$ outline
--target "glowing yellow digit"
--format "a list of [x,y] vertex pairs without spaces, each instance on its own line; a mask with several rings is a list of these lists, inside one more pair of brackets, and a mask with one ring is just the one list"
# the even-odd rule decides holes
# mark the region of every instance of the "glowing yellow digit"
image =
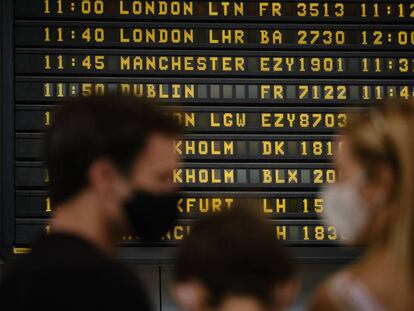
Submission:
[[308,155],[307,146],[308,143],[306,141],[302,141],[301,144],[301,148],[302,150],[301,155]]
[[398,17],[403,18],[405,17],[404,10],[404,5],[405,4],[401,3],[398,5],[399,13]]
[[95,68],[99,70],[101,70],[105,68],[105,62],[104,64],[105,56],[100,55],[102,56],[95,56]]
[[100,15],[104,13],[104,2],[101,0],[96,0],[95,3],[95,14],[96,14]]
[[315,232],[315,239],[319,241],[324,240],[325,238],[325,230],[323,226],[316,226],[314,230]]
[[303,206],[303,213],[309,213],[308,204],[308,199],[304,199],[302,200]]
[[49,70],[51,69],[50,62],[50,55],[45,55],[44,60],[45,58],[45,63],[44,68],[45,70]]
[[375,68],[375,72],[381,72],[381,59],[379,58],[375,58],[374,60]]
[[319,141],[315,141],[314,143],[313,141],[313,154],[316,155],[322,155],[323,151],[322,144],[323,143]]
[[337,240],[337,232],[335,228],[336,227],[330,226],[329,225],[327,229],[328,233],[328,239],[332,241]]
[[333,100],[334,98],[334,94],[333,96],[334,91],[334,87],[331,85],[327,85],[325,86],[324,87],[324,99],[327,100]]
[[318,17],[319,15],[319,3],[309,3],[309,8],[310,16],[314,17]]
[[399,96],[402,98],[407,99],[409,99],[411,96],[411,94],[410,94],[408,86],[405,86],[401,88]]
[[63,64],[63,57],[62,55],[58,55],[57,57],[58,65],[58,69],[60,70],[64,69]]
[[400,59],[399,60],[399,68],[400,72],[401,72],[405,73],[409,71],[409,60],[406,58],[402,58]]
[[90,14],[91,12],[91,1],[89,0],[83,0],[81,4],[81,10],[83,14]]
[[362,92],[363,94],[362,99],[367,100],[371,99],[370,98],[370,87],[368,86],[363,86],[362,88]]
[[50,118],[50,112],[48,111],[44,113],[44,118],[45,116],[44,123],[44,124],[46,127],[51,125]]
[[57,30],[58,34],[58,38],[57,41],[59,42],[63,42],[63,30],[60,26]]
[[90,28],[86,28],[84,32],[83,32],[81,36],[83,40],[84,40],[88,42],[92,41],[91,40],[91,32]]
[[343,58],[339,58],[338,61],[338,72],[343,72],[344,70],[343,62]]
[[318,30],[312,30],[311,29],[310,34],[313,36],[310,43],[313,44],[315,44],[319,38],[320,36],[320,31]]
[[346,95],[347,87],[344,85],[338,85],[337,88],[337,99],[342,100],[346,100],[347,98],[347,93]]
[[52,211],[51,208],[51,201],[50,197],[46,197],[45,199],[45,203],[46,205],[45,212],[50,213]]
[[374,11],[374,15],[372,16],[376,17],[379,17],[379,5],[378,3],[374,3],[373,5]]
[[44,0],[44,14],[50,14],[50,5],[49,0]]
[[51,94],[51,84],[49,83],[45,83],[44,86],[44,97],[49,97],[53,96]]
[[320,60],[321,59],[315,58],[311,58],[311,70],[315,72],[319,72],[321,71]]
[[305,17],[307,13],[306,12],[306,3],[298,3],[297,6],[298,10],[297,15],[303,17]]
[[89,70],[91,67],[91,62],[90,58],[91,58],[90,56],[86,56],[82,62],[82,66]]
[[320,99],[319,91],[319,87],[316,85],[314,86],[312,86],[312,99]]
[[308,226],[304,226],[303,229],[303,240],[310,240],[309,235],[309,228]]
[[335,16],[338,17],[343,17],[345,14],[345,8],[344,4],[340,3],[336,3],[335,6]]
[[323,16],[325,17],[329,17],[329,5],[328,3],[324,3],[323,6],[324,12]]
[[322,184],[324,183],[323,176],[323,171],[320,169],[315,169],[314,172],[314,183],[317,184]]
[[382,37],[383,39],[383,35],[382,31],[374,31],[373,36],[374,36],[374,40],[373,44],[376,45],[381,45],[383,44]]
[[382,97],[382,93],[383,87],[381,86],[375,86],[375,93],[376,99],[383,99]]
[[64,84],[62,83],[58,83],[57,86],[57,97],[64,97]]
[[330,156],[334,155],[333,154],[332,142],[330,141],[326,142],[326,144],[327,150],[326,155]]
[[361,6],[361,17],[367,17],[367,12],[366,3],[362,3]]
[[362,71],[364,72],[368,72],[369,70],[368,68],[369,64],[369,60],[367,58],[363,58],[362,61]]
[[87,97],[92,95],[92,84],[88,83],[83,83],[82,86],[82,96],[83,96]]
[[50,29],[49,27],[45,27],[44,30],[44,42],[48,42],[52,41],[50,39]]
[[298,33],[299,38],[298,40],[298,44],[301,45],[307,45],[307,32],[303,30],[299,30]]
[[105,95],[105,85],[101,83],[99,83],[95,85],[95,93],[97,96],[101,96]]
[[341,127],[345,127],[347,122],[347,114],[343,113],[339,113],[341,114],[338,114],[338,126]]
[[57,12],[58,14],[62,14],[63,13],[62,4],[62,0],[57,0],[57,8],[58,6]]
[[301,114],[300,117],[300,127],[305,128],[309,127],[310,125],[310,119],[308,114]]
[[367,31],[362,31],[362,44],[364,45],[368,45]]
[[336,171],[333,169],[328,169],[326,172],[326,181],[324,182],[329,183],[331,184],[336,182]]
[[321,198],[315,198],[314,201],[314,209],[316,213],[322,213],[323,211],[323,199]]

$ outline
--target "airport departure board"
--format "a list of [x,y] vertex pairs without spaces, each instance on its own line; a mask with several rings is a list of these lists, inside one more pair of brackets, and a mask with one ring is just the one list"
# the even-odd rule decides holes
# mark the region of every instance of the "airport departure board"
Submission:
[[152,262],[170,259],[173,250],[191,231],[194,220],[204,215],[229,209],[246,202],[265,214],[276,238],[287,242],[297,258],[307,260],[345,260],[355,257],[359,250],[338,246],[343,237],[332,226],[324,225],[318,218],[325,206],[317,191],[322,185],[335,182],[340,173],[329,162],[342,146],[337,132],[346,125],[350,115],[361,113],[375,101],[388,98],[408,98],[414,95],[414,1],[354,0],[211,1],[71,0],[1,0],[1,139],[2,187],[0,243],[3,257],[12,259],[28,252],[34,237],[51,233],[48,221],[55,207],[47,192],[49,178],[42,162],[42,135],[54,121],[53,109],[64,98],[111,94],[131,95],[156,99],[186,130],[186,135],[174,141],[174,149],[185,163],[172,174],[173,181],[182,189],[177,207],[180,217],[176,225],[158,242],[144,244],[132,235],[122,237],[121,257]]

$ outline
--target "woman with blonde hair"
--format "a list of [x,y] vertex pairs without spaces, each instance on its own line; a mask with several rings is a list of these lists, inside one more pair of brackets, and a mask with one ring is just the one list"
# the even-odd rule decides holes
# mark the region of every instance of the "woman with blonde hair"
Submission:
[[366,252],[358,261],[336,274],[326,282],[314,293],[309,306],[309,310],[322,311],[327,310],[331,311],[342,310],[351,311],[414,310],[414,101],[395,100],[391,102],[382,103],[368,111],[354,116],[344,130],[341,137],[342,146],[335,160],[336,165],[341,174],[337,183],[326,188],[322,193],[325,205],[324,216],[325,223],[336,226],[338,233],[346,237],[349,244],[366,244]]

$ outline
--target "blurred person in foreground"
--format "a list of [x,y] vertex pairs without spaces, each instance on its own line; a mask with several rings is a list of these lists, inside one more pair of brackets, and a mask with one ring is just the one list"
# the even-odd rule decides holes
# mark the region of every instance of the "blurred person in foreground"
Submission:
[[323,193],[325,208],[324,214],[325,222],[336,227],[339,233],[347,237],[347,243],[367,245],[366,252],[362,258],[331,278],[316,291],[310,304],[310,310],[321,311],[327,310],[332,311],[341,310],[354,311],[414,310],[414,101],[396,101],[380,104],[366,113],[354,116],[344,131],[341,140],[343,144],[335,162],[342,175],[337,183],[326,188]]
[[170,177],[177,164],[177,159],[173,152],[173,141],[179,130],[178,126],[162,112],[143,99],[109,96],[70,100],[57,109],[54,122],[46,136],[45,147],[45,158],[50,180],[50,193],[55,207],[53,217],[50,222],[51,232],[47,237],[38,239],[33,246],[32,252],[7,272],[0,286],[0,300],[5,310],[126,310],[132,307],[136,310],[151,310],[147,298],[133,272],[115,259],[116,248],[123,235],[134,234],[147,241],[161,237],[173,224],[176,213],[177,196]]
[[231,211],[227,211],[202,218],[197,222],[190,235],[184,242],[177,255],[174,279],[171,285],[171,295],[184,311],[262,311],[268,310],[277,311],[285,310],[293,302],[298,290],[298,282],[295,277],[291,260],[269,225],[262,218],[241,207],[234,207]]

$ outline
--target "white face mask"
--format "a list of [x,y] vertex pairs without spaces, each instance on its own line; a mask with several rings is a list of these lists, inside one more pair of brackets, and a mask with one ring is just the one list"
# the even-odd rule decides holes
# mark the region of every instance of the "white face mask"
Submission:
[[338,235],[343,237],[346,240],[340,240],[346,244],[352,244],[367,226],[369,219],[369,210],[365,207],[357,186],[348,183],[344,183],[340,184],[334,184],[326,186],[322,192],[322,197],[324,201],[324,210],[322,214],[322,218],[327,225],[331,225],[336,228]]

